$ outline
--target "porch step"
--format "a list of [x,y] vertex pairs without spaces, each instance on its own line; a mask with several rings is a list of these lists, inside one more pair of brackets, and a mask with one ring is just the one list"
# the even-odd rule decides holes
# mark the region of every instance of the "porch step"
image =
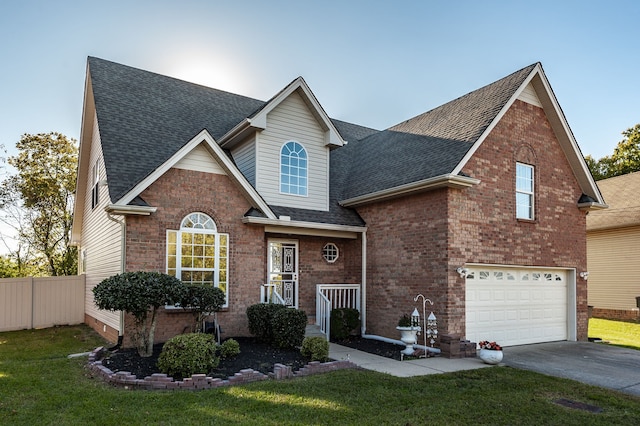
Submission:
[[322,337],[326,337],[324,336],[326,335],[321,332],[320,326],[313,324],[308,324],[306,327],[305,333],[305,337],[313,337],[317,336]]

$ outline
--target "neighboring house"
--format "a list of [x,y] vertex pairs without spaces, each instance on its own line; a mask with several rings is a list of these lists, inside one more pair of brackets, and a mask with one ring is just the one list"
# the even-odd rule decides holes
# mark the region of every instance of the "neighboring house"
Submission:
[[[111,339],[128,332],[129,318],[95,308],[90,290],[105,277],[125,271],[146,270],[166,272],[189,282],[218,286],[226,291],[227,302],[219,318],[225,336],[248,334],[245,308],[260,301],[274,300],[305,310],[311,322],[325,324],[327,304],[356,306],[361,310],[363,333],[398,338],[395,327],[400,316],[413,311],[418,293],[432,299],[440,334],[455,334],[474,341],[490,339],[505,345],[587,338],[587,283],[578,274],[586,270],[586,212],[605,206],[539,62],[428,112],[381,131],[331,119],[301,77],[294,80],[266,102],[181,81],[95,58],[88,59],[73,237],[80,250],[82,271],[86,276],[86,322]],[[161,315],[156,337],[160,342],[184,330],[192,316],[168,307]]]
[[593,316],[603,318],[629,320],[640,319],[636,298],[640,296],[640,279],[634,269],[640,262],[640,203],[637,198],[640,191],[640,172],[628,174],[598,181],[597,184],[610,209],[590,213],[587,217],[587,256],[589,272],[588,279],[588,303],[592,307]]

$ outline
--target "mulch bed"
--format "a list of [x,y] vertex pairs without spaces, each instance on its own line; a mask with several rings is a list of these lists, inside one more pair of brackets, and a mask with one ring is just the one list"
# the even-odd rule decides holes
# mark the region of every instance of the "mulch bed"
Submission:
[[[267,374],[273,371],[275,363],[291,366],[293,371],[299,370],[308,362],[297,349],[282,349],[270,346],[251,337],[235,337],[240,345],[240,354],[232,359],[222,360],[217,368],[206,375],[210,377],[225,379],[244,369],[251,369]],[[110,352],[106,358],[102,360],[102,364],[114,372],[127,371],[135,375],[140,379],[160,372],[157,366],[157,360],[162,348],[162,344],[157,344],[151,357],[141,358],[135,349],[120,349]],[[400,360],[400,351],[405,347],[397,345],[379,341],[357,337],[351,337],[346,340],[334,342],[344,346],[390,358]]]

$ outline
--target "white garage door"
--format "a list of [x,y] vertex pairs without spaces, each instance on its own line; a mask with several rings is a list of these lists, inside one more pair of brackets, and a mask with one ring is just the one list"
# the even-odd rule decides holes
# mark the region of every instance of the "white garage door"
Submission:
[[509,346],[554,341],[567,340],[568,333],[567,320],[567,273],[563,270],[524,269],[489,267],[477,267],[469,267],[466,279],[466,339],[476,342],[483,340],[495,341],[504,346]]

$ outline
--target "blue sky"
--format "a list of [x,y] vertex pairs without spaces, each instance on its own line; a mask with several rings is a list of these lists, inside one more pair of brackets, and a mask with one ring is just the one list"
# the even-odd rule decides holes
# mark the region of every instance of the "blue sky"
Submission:
[[272,1],[158,0],[61,1],[5,0],[0,6],[0,142],[14,155],[14,146],[21,134],[58,131],[78,140],[81,118],[86,59],[90,55],[265,100],[301,74],[331,117],[381,129],[428,110],[540,60],[583,152],[599,158],[612,152],[623,130],[640,122],[638,77],[640,29],[640,1],[455,1]]

